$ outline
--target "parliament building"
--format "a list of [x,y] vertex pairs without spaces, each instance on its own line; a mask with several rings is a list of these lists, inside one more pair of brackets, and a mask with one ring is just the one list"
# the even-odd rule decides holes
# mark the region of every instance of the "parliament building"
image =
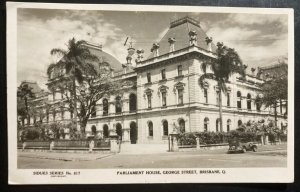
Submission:
[[[199,22],[189,17],[184,17],[170,23],[169,30],[159,42],[153,42],[150,55],[144,55],[144,50],[136,49],[130,44],[127,58],[122,63],[104,51],[102,47],[91,43],[87,45],[93,53],[108,62],[113,69],[113,76],[117,79],[133,81],[135,85],[127,91],[120,95],[107,95],[97,102],[94,112],[88,121],[85,132],[89,135],[97,135],[101,137],[108,137],[113,131],[122,137],[122,141],[130,143],[166,143],[169,134],[173,131],[175,127],[186,132],[221,131],[225,132],[236,129],[239,125],[252,121],[256,122],[263,119],[273,118],[274,110],[256,104],[255,99],[260,92],[260,88],[264,81],[264,75],[269,73],[267,68],[253,70],[243,78],[238,73],[231,75],[227,86],[228,92],[222,93],[223,123],[223,130],[221,130],[219,116],[219,103],[217,82],[212,79],[204,79],[204,86],[200,86],[199,79],[205,73],[211,72],[210,65],[202,69],[201,64],[208,59],[216,57],[215,51],[216,47],[212,39],[207,37]],[[51,114],[42,122],[63,121],[71,118],[69,112],[65,111],[59,113]],[[278,109],[278,123],[279,127],[286,124],[284,117],[286,113],[286,107],[280,105]],[[62,97],[61,92],[57,90],[49,93],[47,98],[50,102],[54,102]],[[55,77],[49,79],[49,83],[55,81]],[[278,66],[269,66],[271,71]]]

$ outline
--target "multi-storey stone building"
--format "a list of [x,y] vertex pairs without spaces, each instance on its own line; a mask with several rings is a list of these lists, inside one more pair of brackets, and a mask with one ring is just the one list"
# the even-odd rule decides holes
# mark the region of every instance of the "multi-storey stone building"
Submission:
[[[260,87],[263,81],[254,71],[243,79],[240,74],[232,74],[227,84],[228,90],[227,94],[222,93],[223,119],[223,130],[220,129],[218,94],[219,89],[215,80],[205,78],[203,88],[198,80],[206,72],[211,72],[210,66],[204,69],[200,66],[208,59],[216,57],[215,51],[216,47],[201,28],[199,22],[189,17],[171,22],[169,30],[161,40],[153,44],[150,57],[144,59],[143,50],[135,50],[131,45],[128,49],[127,64],[122,64],[106,53],[101,48],[94,45],[88,45],[95,54],[107,59],[114,69],[114,78],[134,81],[136,85],[121,95],[107,95],[100,100],[95,107],[95,112],[89,120],[86,129],[87,134],[108,137],[111,132],[116,132],[124,142],[139,143],[162,143],[167,142],[167,136],[176,127],[185,132],[220,131],[227,131],[235,129],[240,125],[249,121],[256,121],[273,116],[273,110],[255,104],[255,99],[260,91]],[[279,110],[278,119],[280,123],[284,122],[283,114],[286,112],[286,108]],[[49,99],[55,99],[60,90],[54,90],[53,94],[49,94]],[[64,119],[71,118],[68,114]]]

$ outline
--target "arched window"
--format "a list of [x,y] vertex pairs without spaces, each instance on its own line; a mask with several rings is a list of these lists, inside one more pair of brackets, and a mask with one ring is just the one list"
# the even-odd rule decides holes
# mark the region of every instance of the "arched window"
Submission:
[[153,125],[152,121],[149,121],[148,124],[148,135],[149,137],[153,137]]
[[231,121],[229,118],[227,121],[227,132],[229,132],[230,131]]
[[239,128],[242,124],[242,121],[240,120],[238,120],[238,126]]
[[103,116],[109,115],[108,114],[108,101],[105,97],[102,102],[103,104]]
[[92,135],[94,135],[95,137],[96,133],[96,126],[94,124],[91,128]]
[[136,95],[134,94],[130,94],[129,99],[129,108],[130,112],[132,112],[136,111],[136,103],[137,105],[136,100]]
[[163,122],[163,135],[166,136],[168,135],[168,122],[169,121],[165,120]]
[[205,116],[204,123],[204,132],[207,132],[208,131],[209,119],[206,117]]
[[219,132],[220,131],[219,127],[220,129],[220,118],[216,119],[216,132]]
[[250,110],[251,110],[251,96],[248,92],[247,97],[247,109]]
[[103,135],[105,138],[109,137],[109,129],[107,124],[106,124],[104,125],[103,126]]
[[239,90],[237,93],[237,108],[240,109],[241,109],[242,105],[241,107],[241,100],[242,100],[241,96],[241,92]]
[[119,96],[117,96],[115,100],[115,110],[117,114],[122,112],[122,108],[121,97]]
[[116,126],[116,132],[118,136],[122,139],[122,125],[119,123],[117,123]]
[[185,132],[185,123],[184,119],[180,119],[179,122],[179,124],[180,132],[183,133]]

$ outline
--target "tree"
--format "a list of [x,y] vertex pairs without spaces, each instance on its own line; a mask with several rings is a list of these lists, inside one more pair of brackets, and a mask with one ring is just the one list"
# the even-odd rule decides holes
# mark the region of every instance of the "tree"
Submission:
[[96,72],[91,62],[97,62],[99,61],[98,57],[92,54],[89,49],[85,46],[86,42],[82,40],[76,41],[74,37],[68,41],[67,50],[59,49],[60,48],[55,48],[51,50],[51,55],[57,55],[63,57],[58,63],[49,65],[47,72],[49,79],[51,78],[51,74],[55,68],[64,68],[66,73],[68,77],[71,82],[71,89],[70,93],[73,95],[71,106],[73,106],[74,118],[77,124],[77,105],[76,80],[80,84],[82,84],[85,75],[89,76],[90,75],[95,75]]
[[[80,126],[81,137],[85,137],[85,130],[87,122],[93,112],[94,114],[96,104],[104,95],[117,94],[125,89],[129,88],[134,85],[132,82],[121,80],[123,79],[117,80],[111,76],[111,68],[108,62],[104,62],[100,63],[98,58],[90,53],[89,49],[84,46],[85,42],[83,41],[78,41],[76,42],[74,38],[68,42],[68,52],[60,49],[54,49],[50,52],[54,55],[58,53],[64,57],[56,64],[51,64],[48,68],[48,76],[50,80],[51,74],[55,68],[65,68],[67,76],[61,76],[59,81],[49,88],[57,88],[61,90],[65,98],[60,103],[60,108],[66,109],[71,112],[74,111],[74,118],[79,120]],[[76,87],[76,80],[80,84]],[[74,107],[76,102],[77,106]]]
[[32,91],[32,89],[28,84],[24,83],[19,86],[17,90],[17,113],[20,118],[21,116],[22,123],[22,125],[25,118],[29,118],[29,100],[34,98],[35,96],[35,95]]
[[270,107],[274,109],[274,113],[275,125],[277,128],[277,109],[280,105],[280,102],[282,105],[282,101],[285,101],[286,108],[287,106],[287,98],[288,92],[287,94],[288,82],[287,75],[284,74],[278,77],[271,78],[265,81],[265,82],[262,86],[262,95],[256,98],[256,102],[260,105],[264,104],[266,108]]
[[[243,64],[238,54],[233,48],[229,48],[223,45],[223,43],[218,42],[217,44],[216,57],[208,60],[204,62],[201,66],[204,72],[204,74],[200,77],[199,82],[202,88],[204,88],[204,79],[208,78],[210,79],[214,79],[217,81],[218,89],[218,93],[220,126],[220,130],[223,131],[222,105],[222,92],[226,93],[227,91],[226,82],[228,82],[230,75],[234,73],[238,73],[242,75],[243,78],[245,75],[245,70],[247,66]],[[206,70],[207,66],[211,66],[212,73],[207,73]]]

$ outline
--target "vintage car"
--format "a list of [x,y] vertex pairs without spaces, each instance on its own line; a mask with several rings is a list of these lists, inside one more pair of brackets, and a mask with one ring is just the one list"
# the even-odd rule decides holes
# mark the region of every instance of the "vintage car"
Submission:
[[247,151],[251,151],[256,152],[257,150],[257,144],[254,142],[245,142],[236,141],[232,142],[229,142],[229,146],[228,153],[245,153]]

